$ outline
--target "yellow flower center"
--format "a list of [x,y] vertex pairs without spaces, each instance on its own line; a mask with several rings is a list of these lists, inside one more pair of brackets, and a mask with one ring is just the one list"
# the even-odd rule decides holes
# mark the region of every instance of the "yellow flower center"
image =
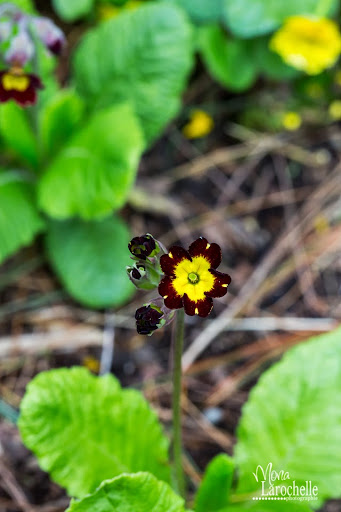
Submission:
[[209,261],[202,256],[197,256],[192,258],[192,261],[185,259],[176,265],[174,272],[175,276],[173,280],[173,286],[177,294],[182,296],[186,293],[189,299],[195,302],[206,299],[205,292],[211,291],[214,286],[215,278],[209,271],[211,266]]
[[5,74],[4,74],[2,78],[2,84],[4,89],[8,91],[9,90],[16,90],[20,92],[24,91],[28,88],[29,84],[29,79],[30,78],[25,75],[17,75],[10,72]]

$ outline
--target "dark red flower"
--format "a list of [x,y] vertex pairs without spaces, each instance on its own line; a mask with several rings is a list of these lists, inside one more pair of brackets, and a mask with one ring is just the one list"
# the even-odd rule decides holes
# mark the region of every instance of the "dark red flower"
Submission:
[[43,86],[38,76],[26,73],[22,68],[16,67],[12,67],[12,68],[0,71],[0,102],[6,102],[12,99],[22,106],[26,106],[34,104],[36,101],[36,89],[41,89]]
[[191,244],[187,251],[178,246],[171,247],[168,254],[161,256],[160,262],[162,270],[166,276],[162,279],[159,285],[159,292],[164,299],[165,306],[171,309],[177,309],[184,307],[186,313],[191,316],[196,314],[202,317],[207,317],[213,306],[213,298],[224,296],[231,281],[231,277],[227,274],[220,273],[216,269],[221,262],[221,248],[215,243],[209,244],[207,240],[201,237]]

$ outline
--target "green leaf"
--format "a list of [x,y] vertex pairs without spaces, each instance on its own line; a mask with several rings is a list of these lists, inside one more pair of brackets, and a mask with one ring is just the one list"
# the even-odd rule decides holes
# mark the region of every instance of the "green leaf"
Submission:
[[36,139],[29,118],[29,112],[12,101],[0,105],[0,131],[2,137],[6,143],[24,162],[29,164],[32,168],[37,168],[38,162],[38,149]]
[[80,302],[88,306],[98,308],[123,305],[134,293],[134,288],[127,277],[125,267],[129,259],[129,252],[127,248],[130,238],[129,233],[124,223],[117,218],[111,217],[102,221],[84,222],[77,220],[71,220],[64,222],[50,221],[46,242],[49,258],[56,272],[70,295]]
[[52,96],[50,100],[42,111],[40,121],[42,141],[46,155],[51,155],[56,154],[61,147],[69,140],[82,118],[84,111],[84,107],[83,103],[77,94],[73,90],[67,89],[62,89]]
[[15,5],[21,9],[22,10],[27,12],[32,13],[35,11],[33,2],[31,1],[33,0],[11,0],[10,4],[11,3]]
[[335,10],[338,4],[338,0],[334,0],[323,2],[327,9],[321,8],[322,4],[320,0],[251,0],[224,0],[224,9],[225,20],[228,27],[236,36],[248,38],[268,33],[280,26],[286,18],[295,15],[304,15],[311,16],[315,14],[320,16],[324,16],[328,15]]
[[199,30],[198,43],[204,61],[211,75],[224,86],[235,91],[241,91],[247,89],[254,81],[256,77],[256,67],[252,53],[252,47],[248,41],[233,39],[228,39],[223,30],[217,25],[210,25]]
[[86,219],[102,218],[123,206],[129,191],[134,182],[140,157],[144,147],[144,140],[137,120],[129,104],[115,106],[95,113],[84,127],[75,134],[48,167],[40,181],[38,189],[40,207],[52,217],[60,219],[76,216]]
[[36,454],[41,468],[49,472],[53,480],[65,488],[71,496],[81,497],[94,491],[102,481],[128,472],[149,471],[161,480],[169,481],[168,455],[168,441],[164,436],[156,415],[140,392],[131,389],[121,390],[118,380],[109,374],[102,377],[94,376],[84,368],[75,367],[70,369],[63,368],[40,373],[29,384],[21,405],[21,411],[18,425],[25,445]]
[[4,261],[6,258],[14,253],[21,247],[30,244],[38,232],[44,229],[44,224],[39,215],[34,204],[34,196],[32,184],[22,181],[19,175],[13,172],[0,172],[0,262]]
[[215,457],[207,466],[203,480],[197,494],[195,502],[195,512],[219,512],[220,510],[228,505],[228,499],[232,483],[234,470],[234,461],[228,455],[220,454]]
[[175,4],[184,9],[189,16],[195,23],[202,24],[219,22],[222,16],[223,6],[223,0],[164,0],[164,1]]
[[65,21],[71,22],[90,14],[94,5],[94,0],[52,0],[53,7],[58,15]]
[[264,74],[271,79],[278,80],[289,80],[295,78],[300,74],[298,70],[290,66],[288,66],[278,54],[270,50],[269,45],[269,37],[262,37],[252,40],[253,53],[253,57],[260,72]]
[[136,112],[141,121],[141,125],[149,142],[160,134],[166,125],[178,112],[180,105],[180,98],[193,62],[192,56],[193,50],[191,27],[181,10],[171,5],[149,4],[133,11],[128,11],[115,18],[103,23],[85,35],[76,53],[74,61],[75,84],[79,92],[94,108],[103,107],[128,99],[132,101]]
[[82,499],[81,501],[73,501],[66,512],[112,512],[116,511],[123,512],[185,512],[183,499],[176,495],[168,485],[158,480],[150,474],[145,472],[140,472],[135,474],[123,475],[113,479],[102,483],[95,493]]
[[[265,470],[270,462],[276,471],[289,472],[290,479],[279,481],[282,486],[295,480],[298,486],[304,485],[307,480],[318,486],[319,503],[328,498],[336,498],[341,496],[341,373],[340,369],[341,351],[341,327],[332,332],[313,339],[289,351],[280,362],[264,373],[251,393],[248,401],[244,407],[238,431],[238,441],[235,451],[235,458],[240,477],[238,487],[238,493],[261,491],[262,472],[257,483],[253,474],[259,465]],[[318,502],[313,501],[314,508]]]

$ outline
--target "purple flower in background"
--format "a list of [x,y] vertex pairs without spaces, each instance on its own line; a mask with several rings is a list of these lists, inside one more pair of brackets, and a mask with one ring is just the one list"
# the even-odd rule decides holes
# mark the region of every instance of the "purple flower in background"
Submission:
[[64,47],[66,42],[65,37],[61,29],[54,24],[51,20],[45,17],[32,17],[32,23],[35,29],[38,36],[46,47],[55,55],[60,55]]
[[8,64],[12,66],[24,67],[32,58],[34,56],[35,50],[32,40],[26,31],[27,30],[22,29],[19,33],[12,38],[9,48],[5,54],[5,59]]

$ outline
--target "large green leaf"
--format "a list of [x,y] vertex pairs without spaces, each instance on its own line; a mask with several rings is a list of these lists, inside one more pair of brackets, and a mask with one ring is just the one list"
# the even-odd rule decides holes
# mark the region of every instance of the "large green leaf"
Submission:
[[298,486],[304,485],[307,480],[318,486],[318,497],[320,502],[327,498],[341,497],[341,327],[333,332],[318,337],[289,351],[280,362],[264,374],[251,393],[250,397],[244,408],[238,432],[238,441],[235,451],[235,458],[239,473],[238,493],[261,491],[262,473],[258,483],[253,475],[259,465],[265,470],[270,462],[276,471],[289,472],[290,480],[280,480],[280,485],[285,485],[295,480]]
[[321,0],[224,0],[224,10],[226,23],[230,30],[238,37],[251,37],[268,33],[277,28],[287,17],[300,14],[310,16],[316,14],[320,16],[325,16],[336,9],[338,5],[338,0],[334,0],[321,2]]
[[71,369],[58,369],[38,374],[29,385],[21,405],[19,428],[25,445],[35,453],[42,468],[49,472],[54,481],[65,487],[71,496],[81,497],[94,491],[102,481],[128,472],[148,471],[161,480],[169,481],[168,456],[168,441],[164,436],[156,416],[140,392],[133,390],[122,390],[117,380],[111,375],[96,377],[84,368],[75,367]]
[[134,288],[127,277],[125,267],[129,260],[128,243],[130,239],[129,233],[125,225],[118,218],[112,217],[102,221],[84,222],[77,220],[71,220],[63,222],[53,221],[49,222],[49,228],[46,240],[47,249],[50,260],[56,272],[66,288],[73,297],[82,303],[91,307],[102,307],[119,306],[126,302],[133,294]]
[[11,0],[10,4],[11,3],[14,4],[18,7],[24,11],[29,12],[34,12],[34,5],[32,1],[33,0]]
[[192,57],[193,49],[191,28],[182,11],[175,6],[151,4],[135,10],[123,13],[118,17],[103,23],[85,35],[76,53],[74,63],[75,83],[80,94],[95,107],[109,106],[113,103],[128,99],[132,101],[148,141],[158,136],[165,126],[176,114],[180,105],[180,96],[185,86],[188,75],[192,65]]
[[52,0],[53,6],[58,15],[64,20],[70,22],[87,15],[90,13],[94,5],[94,0]]
[[286,64],[280,56],[269,48],[269,37],[264,37],[256,38],[251,41],[253,52],[252,57],[255,61],[255,65],[258,67],[259,71],[271,79],[280,80],[289,80],[298,76],[300,72],[296,69]]
[[250,42],[236,39],[228,39],[223,30],[217,25],[212,25],[204,27],[198,31],[198,44],[204,61],[211,75],[224,86],[237,91],[245,90],[252,84],[256,77],[257,70],[255,61],[252,54],[252,46]]
[[30,244],[38,232],[44,228],[44,224],[35,208],[33,186],[29,183],[21,180],[19,176],[13,172],[0,172],[0,262],[17,251],[21,247]]
[[219,22],[222,16],[223,6],[223,0],[164,0],[164,1],[175,4],[183,8],[194,22],[201,24]]
[[41,136],[46,156],[52,156],[69,140],[82,118],[84,110],[84,105],[78,95],[72,89],[62,89],[52,96],[43,109],[41,115]]
[[95,493],[86,497],[79,501],[73,501],[67,512],[143,512],[185,512],[183,499],[176,495],[170,487],[165,483],[158,480],[150,474],[145,472],[141,472],[133,474],[120,476],[102,483]]
[[137,120],[129,104],[114,106],[94,114],[85,127],[76,133],[48,167],[41,179],[38,189],[40,207],[52,217],[61,219],[78,215],[84,219],[102,218],[112,211],[122,207],[125,202],[127,195],[134,181],[140,157],[144,147],[144,140]]
[[37,169],[38,161],[38,151],[37,142],[33,130],[33,120],[29,118],[29,112],[12,101],[0,105],[0,130],[1,136],[11,150],[26,163],[32,167]]
[[234,461],[228,455],[220,454],[215,457],[209,464],[206,469],[204,477],[197,494],[195,502],[195,512],[218,512],[228,505],[228,500],[233,478],[234,468]]

